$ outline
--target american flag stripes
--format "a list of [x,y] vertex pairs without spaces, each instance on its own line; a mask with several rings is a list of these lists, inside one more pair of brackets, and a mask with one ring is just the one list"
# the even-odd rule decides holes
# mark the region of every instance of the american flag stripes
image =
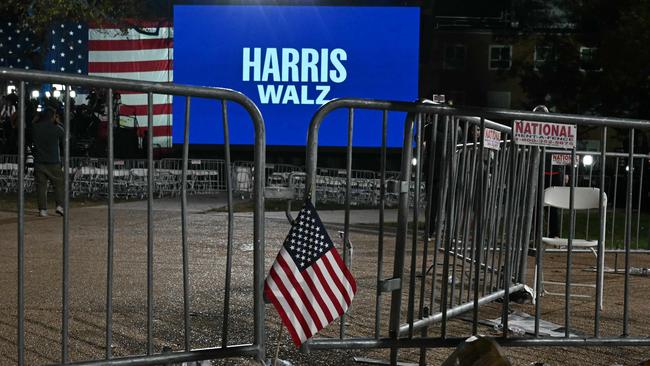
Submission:
[[[99,76],[158,82],[173,82],[173,27],[168,22],[138,22],[141,28],[124,31],[108,26],[101,26],[90,27],[88,31],[88,74]],[[154,147],[172,147],[172,97],[167,95],[153,95],[153,117]],[[121,91],[122,106],[120,107],[121,125],[128,127],[139,127],[141,134],[145,131],[148,123],[147,116],[147,95],[143,93],[136,93]]]
[[264,288],[265,296],[273,303],[296,346],[299,346],[341,315],[347,311],[356,292],[356,282],[347,268],[326,231],[313,205],[308,201],[300,211],[266,279]]

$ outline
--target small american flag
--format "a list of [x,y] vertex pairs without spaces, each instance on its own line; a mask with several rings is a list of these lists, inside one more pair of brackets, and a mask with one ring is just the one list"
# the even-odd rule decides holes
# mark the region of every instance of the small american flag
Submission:
[[308,201],[300,211],[266,279],[264,288],[265,296],[273,303],[297,347],[347,311],[356,292],[356,282],[340,256],[324,227],[313,205]]

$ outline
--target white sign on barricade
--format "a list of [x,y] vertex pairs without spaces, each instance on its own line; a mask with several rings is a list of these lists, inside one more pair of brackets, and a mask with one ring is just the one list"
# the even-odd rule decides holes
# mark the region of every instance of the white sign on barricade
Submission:
[[577,131],[576,125],[561,124],[542,122],[524,121],[516,120],[514,124],[513,136],[516,144],[562,148],[567,149],[575,148]]
[[[571,163],[571,155],[569,154],[552,154],[551,157],[551,165],[570,165]],[[576,155],[575,159],[574,164],[575,165],[579,164],[579,156]]]
[[484,133],[484,137],[485,147],[489,149],[498,150],[500,150],[501,136],[501,132],[493,129],[485,128]]

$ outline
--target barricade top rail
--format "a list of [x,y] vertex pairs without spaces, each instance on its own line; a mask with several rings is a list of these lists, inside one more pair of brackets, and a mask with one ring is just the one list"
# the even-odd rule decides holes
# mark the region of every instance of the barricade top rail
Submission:
[[[458,115],[474,124],[480,123],[480,119],[477,121],[466,116],[473,113],[463,111],[447,106],[428,103],[378,100],[350,98],[342,98],[340,99],[334,99],[320,107],[313,117],[310,126],[310,130],[319,126],[322,121],[324,116],[334,110],[342,108],[356,108],[374,110],[386,110],[402,112],[430,113],[434,113],[446,115]],[[511,127],[491,121],[485,120],[486,127],[509,133],[511,132]],[[318,125],[314,126],[315,122]]]
[[[477,120],[467,119],[467,116],[472,116],[495,119],[523,120],[543,122],[563,123],[594,126],[594,125],[627,128],[650,129],[650,121],[646,120],[578,115],[570,114],[548,113],[490,108],[468,107],[457,108],[448,106],[417,102],[408,102],[350,98],[334,99],[320,107],[312,119],[311,125],[321,122],[324,116],[333,110],[343,108],[357,108],[377,110],[388,110],[406,112],[433,113],[458,116],[477,124]],[[512,129],[505,125],[485,120],[485,127],[509,133]]]
[[263,119],[260,112],[256,105],[245,95],[237,91],[231,89],[214,87],[201,87],[185,85],[169,84],[125,79],[101,77],[40,71],[0,68],[0,79],[53,83],[80,86],[119,89],[124,89],[148,93],[174,95],[219,99],[227,99],[241,104],[253,117],[255,127],[262,129],[257,133],[264,132],[264,124],[257,123]]

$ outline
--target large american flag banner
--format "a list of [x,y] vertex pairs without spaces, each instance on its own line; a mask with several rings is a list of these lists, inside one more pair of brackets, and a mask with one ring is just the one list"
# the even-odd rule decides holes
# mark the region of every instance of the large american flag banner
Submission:
[[[169,23],[163,22],[150,23],[138,22],[141,28],[124,31],[106,26],[88,28],[88,74],[99,76],[158,82],[171,82],[173,78],[173,29]],[[171,147],[172,125],[172,97],[167,95],[153,95],[153,117],[154,147]],[[147,94],[124,91],[120,91],[121,95],[122,106],[120,108],[121,124],[126,127],[139,127],[141,134],[145,130],[148,123],[147,110]]]
[[264,289],[265,295],[274,305],[290,334],[295,345],[299,346],[348,310],[356,291],[356,282],[340,256],[324,227],[313,205],[308,201],[299,212],[266,279]]
[[[134,21],[133,27],[125,31],[113,25],[87,25],[83,23],[67,22],[52,25],[43,43],[37,41],[31,31],[11,22],[0,23],[0,66],[13,68],[38,69],[60,72],[91,75],[157,82],[173,82],[173,28],[170,23],[165,21],[156,22]],[[147,94],[124,91],[115,91],[121,93],[120,122],[123,127],[138,127],[142,136],[147,129]],[[172,96],[154,95],[153,100],[154,147],[171,147],[172,126]],[[36,62],[43,46],[47,49],[42,63]]]

